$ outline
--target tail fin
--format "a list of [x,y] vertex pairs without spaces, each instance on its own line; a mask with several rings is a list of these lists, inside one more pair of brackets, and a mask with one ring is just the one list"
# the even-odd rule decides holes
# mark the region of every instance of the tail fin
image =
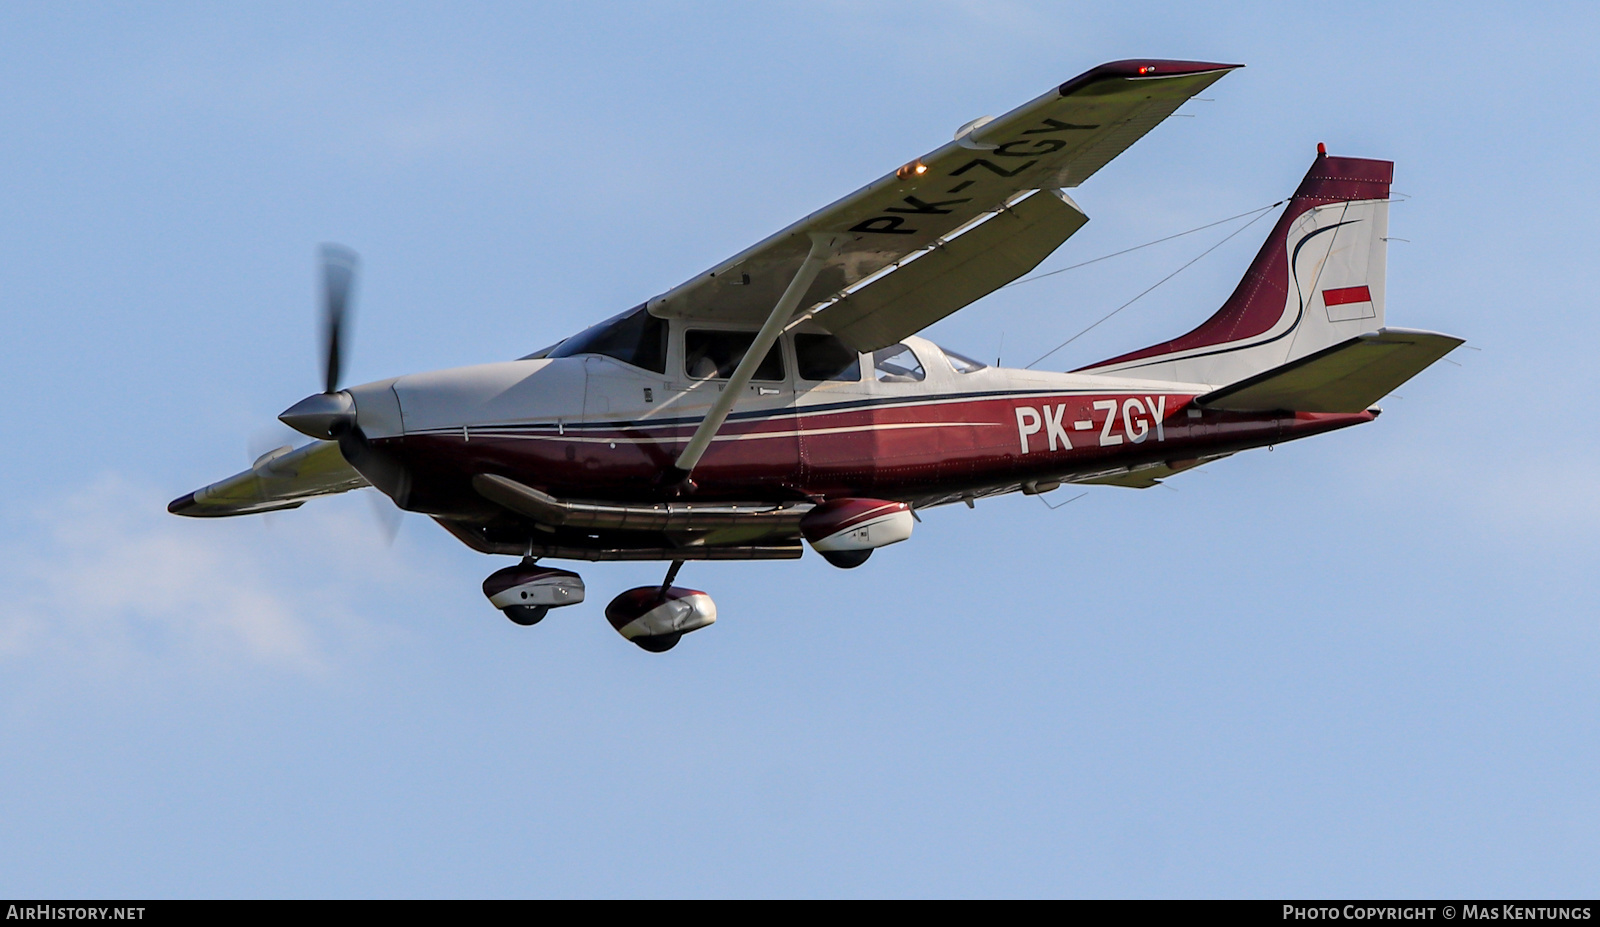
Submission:
[[1328,156],[1319,144],[1319,154],[1235,291],[1211,318],[1184,336],[1081,368],[1080,372],[1113,374],[1148,379],[1217,384],[1232,383],[1383,327],[1387,223],[1393,162]]

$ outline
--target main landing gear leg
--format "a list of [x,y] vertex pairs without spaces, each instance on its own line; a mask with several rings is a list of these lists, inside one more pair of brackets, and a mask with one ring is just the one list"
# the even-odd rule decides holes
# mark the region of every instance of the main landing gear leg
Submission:
[[685,561],[675,560],[671,564],[663,582],[660,588],[661,597],[664,599],[674,580],[675,580]]

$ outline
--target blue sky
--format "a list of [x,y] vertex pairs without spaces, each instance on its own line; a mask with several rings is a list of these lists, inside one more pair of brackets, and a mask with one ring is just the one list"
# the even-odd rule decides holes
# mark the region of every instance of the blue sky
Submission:
[[[44,896],[1276,896],[1591,895],[1600,848],[1596,441],[1584,418],[1599,334],[1588,224],[1596,206],[1592,7],[1392,4],[1086,5],[923,1],[918,3],[642,4],[8,4],[0,15],[0,300],[8,432],[0,507],[0,892]],[[1020,497],[927,513],[914,538],[848,573],[821,562],[689,565],[682,580],[717,597],[720,621],[663,658],[627,646],[599,614],[611,593],[658,578],[656,565],[584,565],[592,601],[521,630],[487,607],[477,584],[497,566],[413,515],[388,547],[361,493],[264,519],[193,522],[166,515],[165,501],[243,467],[280,410],[317,388],[314,248],[331,239],[363,254],[348,382],[518,356],[649,297],[941,142],[970,118],[1001,112],[1100,62],[1138,55],[1246,63],[1072,194],[1093,219],[1045,268],[1065,265],[1282,199],[1324,140],[1332,153],[1396,160],[1388,322],[1452,332],[1473,344],[1402,388],[1375,425],[1228,459],[1147,491],[1101,489],[1057,512]],[[1069,336],[1212,244],[1226,228],[1000,293],[935,326],[936,341],[1014,364]],[[1189,329],[1225,297],[1260,241],[1259,224],[1051,360],[1073,367]]]

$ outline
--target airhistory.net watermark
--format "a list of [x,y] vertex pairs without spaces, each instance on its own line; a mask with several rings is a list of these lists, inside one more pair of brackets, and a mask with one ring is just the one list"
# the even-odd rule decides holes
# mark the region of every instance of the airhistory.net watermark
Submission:
[[142,907],[102,907],[43,905],[20,905],[12,904],[7,906],[5,918],[11,920],[142,920],[146,909]]

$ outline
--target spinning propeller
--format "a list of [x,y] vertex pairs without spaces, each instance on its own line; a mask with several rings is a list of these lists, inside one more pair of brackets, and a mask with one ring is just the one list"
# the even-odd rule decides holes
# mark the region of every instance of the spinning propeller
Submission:
[[[313,438],[338,441],[341,455],[379,491],[403,506],[409,481],[403,468],[372,448],[358,424],[356,403],[350,393],[339,389],[359,257],[353,251],[340,245],[326,244],[321,247],[323,293],[322,334],[324,390],[303,399],[278,416],[281,422]],[[374,495],[374,511],[388,541],[392,543],[404,516],[401,508],[390,506]]]
[[321,249],[323,280],[323,318],[322,337],[324,358],[324,391],[301,400],[278,417],[287,425],[308,436],[325,440],[336,439],[350,431],[355,426],[355,405],[349,395],[338,390],[344,352],[343,341],[348,328],[349,309],[359,260],[355,252],[338,245],[326,244]]

